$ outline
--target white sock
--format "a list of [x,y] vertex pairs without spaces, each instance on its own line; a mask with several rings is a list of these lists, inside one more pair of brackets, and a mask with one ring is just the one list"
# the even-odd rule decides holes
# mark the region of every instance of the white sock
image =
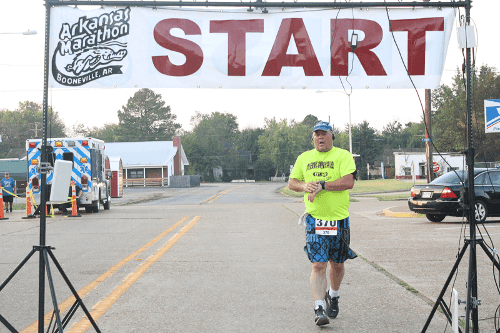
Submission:
[[335,291],[330,287],[329,293],[330,297],[334,298],[335,297],[339,297],[339,293],[338,289],[337,291]]
[[316,301],[315,302],[315,309],[316,309],[320,306],[324,309],[325,309],[325,305],[324,300],[318,300]]

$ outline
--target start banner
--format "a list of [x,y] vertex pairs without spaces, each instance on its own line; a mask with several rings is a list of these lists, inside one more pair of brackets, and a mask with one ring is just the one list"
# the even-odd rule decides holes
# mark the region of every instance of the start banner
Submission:
[[260,8],[250,12],[246,9],[173,8],[117,7],[86,10],[60,6],[51,9],[50,36],[50,87],[57,88],[135,88],[197,88],[276,89],[338,89],[344,87],[358,89],[398,89],[413,88],[410,76],[417,88],[433,89],[439,87],[454,18],[454,9],[434,9],[366,8],[344,9],[302,9],[268,8],[265,14]]

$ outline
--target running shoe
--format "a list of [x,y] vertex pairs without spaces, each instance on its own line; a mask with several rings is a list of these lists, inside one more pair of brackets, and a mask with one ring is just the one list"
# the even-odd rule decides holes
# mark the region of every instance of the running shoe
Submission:
[[329,320],[327,316],[325,314],[324,310],[322,306],[319,306],[319,307],[315,309],[315,322],[317,326],[322,326],[328,324],[329,324]]
[[326,314],[328,317],[333,319],[337,317],[339,310],[338,301],[339,297],[331,297],[328,291],[327,291],[325,296]]

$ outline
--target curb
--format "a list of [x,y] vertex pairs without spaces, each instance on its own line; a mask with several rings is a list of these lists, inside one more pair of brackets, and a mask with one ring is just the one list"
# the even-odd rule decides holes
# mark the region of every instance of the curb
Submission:
[[390,207],[383,210],[383,215],[391,217],[405,217],[409,218],[414,217],[425,217],[425,215],[412,212],[405,212],[407,213],[399,212],[394,212],[390,209],[397,208],[395,207]]

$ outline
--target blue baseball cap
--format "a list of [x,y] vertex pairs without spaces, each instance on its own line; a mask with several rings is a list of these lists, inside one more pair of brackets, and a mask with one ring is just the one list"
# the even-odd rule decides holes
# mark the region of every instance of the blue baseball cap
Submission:
[[332,131],[333,133],[333,129],[330,123],[324,121],[320,121],[316,123],[312,131],[314,132],[318,130],[327,131]]

